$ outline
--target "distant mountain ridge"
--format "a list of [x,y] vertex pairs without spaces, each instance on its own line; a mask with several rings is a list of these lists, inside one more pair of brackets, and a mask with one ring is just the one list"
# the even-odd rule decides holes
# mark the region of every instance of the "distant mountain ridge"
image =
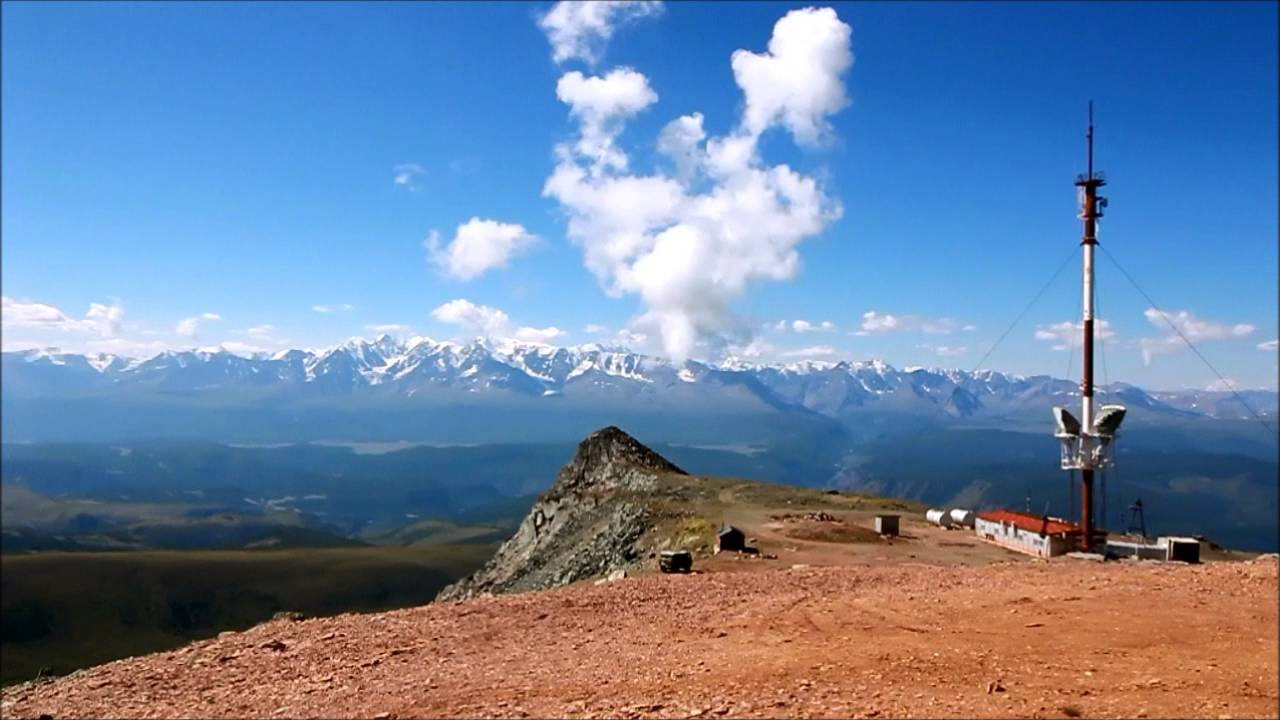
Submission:
[[[893,367],[883,362],[678,363],[617,348],[589,345],[564,348],[512,341],[438,342],[423,338],[401,343],[386,336],[321,350],[289,350],[251,357],[208,351],[173,352],[137,359],[30,351],[3,354],[0,427],[8,459],[18,453],[13,443],[33,443],[34,464],[8,466],[10,472],[64,485],[87,482],[84,467],[58,461],[75,454],[154,446],[158,455],[144,464],[147,478],[187,472],[204,476],[213,459],[207,444],[269,448],[277,444],[474,446],[491,464],[468,464],[434,484],[430,465],[394,473],[404,491],[431,490],[431,497],[469,506],[495,476],[522,475],[521,460],[533,446],[562,447],[604,426],[619,426],[688,467],[697,466],[783,482],[970,506],[1023,503],[1029,494],[1058,508],[1069,507],[1048,407],[1078,403],[1078,385],[1072,380],[996,372]],[[1277,437],[1230,394],[1207,391],[1155,392],[1115,382],[1098,390],[1100,402],[1121,402],[1130,409],[1118,448],[1120,469],[1108,483],[1122,503],[1141,496],[1164,522],[1203,531],[1247,547],[1273,547]],[[286,471],[277,460],[263,454],[260,465],[218,464],[235,484],[253,488]],[[358,478],[330,476],[345,469],[298,451],[327,485],[377,486],[388,479],[380,470]],[[1245,392],[1247,401],[1274,424],[1276,393]],[[331,491],[289,487],[266,497]],[[173,467],[168,457],[191,457],[185,470]],[[113,461],[88,466],[118,470]],[[497,451],[502,444],[527,450]]]
[[[133,359],[107,354],[91,355],[35,350],[2,353],[5,391],[23,398],[158,394],[170,397],[232,392],[299,398],[356,395],[385,399],[460,393],[472,396],[499,393],[530,397],[581,395],[585,400],[610,398],[640,401],[685,386],[702,386],[750,397],[761,404],[798,406],[835,419],[867,410],[966,417],[1014,412],[1027,405],[1038,411],[1049,404],[1069,402],[1078,392],[1078,383],[1045,375],[1023,376],[988,370],[969,372],[957,369],[895,368],[883,362],[811,361],[764,365],[733,358],[717,364],[695,361],[675,362],[597,343],[565,347],[515,341],[478,339],[466,344],[416,337],[403,342],[385,334],[373,340],[356,339],[322,350],[293,349],[244,357],[224,350],[165,351],[148,358]],[[1103,399],[1162,414],[1237,419],[1251,416],[1230,393],[1207,391],[1148,391],[1130,384],[1115,383],[1100,390]],[[1265,416],[1275,416],[1276,392],[1248,391],[1250,403]]]

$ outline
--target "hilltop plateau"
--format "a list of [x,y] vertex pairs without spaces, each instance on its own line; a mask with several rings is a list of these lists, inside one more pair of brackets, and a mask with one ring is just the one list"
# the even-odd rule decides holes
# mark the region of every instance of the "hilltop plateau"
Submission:
[[589,584],[376,614],[269,623],[161,654],[119,661],[54,681],[4,690],[5,717],[444,717],[1276,717],[1276,562],[1270,560],[1188,566],[1058,562],[946,568],[918,563],[642,576],[596,586]]

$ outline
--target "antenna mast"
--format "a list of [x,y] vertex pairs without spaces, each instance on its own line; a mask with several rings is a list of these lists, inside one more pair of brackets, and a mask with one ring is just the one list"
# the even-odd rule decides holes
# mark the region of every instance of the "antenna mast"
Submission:
[[1092,105],[1090,101],[1087,137],[1087,173],[1078,176],[1075,183],[1079,190],[1080,214],[1083,224],[1081,244],[1083,256],[1082,347],[1081,418],[1077,419],[1065,408],[1056,405],[1053,410],[1056,426],[1055,436],[1061,442],[1061,468],[1068,471],[1081,470],[1080,549],[1093,553],[1096,541],[1093,508],[1093,483],[1096,470],[1105,470],[1114,464],[1114,440],[1127,410],[1121,405],[1104,405],[1094,412],[1093,349],[1095,314],[1094,259],[1097,242],[1097,222],[1107,204],[1107,199],[1098,195],[1098,189],[1106,184],[1104,176],[1093,169],[1093,128]]
[[1082,548],[1086,553],[1093,550],[1094,519],[1093,514],[1093,483],[1096,464],[1093,449],[1094,419],[1093,345],[1094,337],[1094,256],[1097,243],[1097,221],[1102,215],[1100,207],[1106,207],[1106,200],[1098,196],[1098,189],[1106,183],[1101,173],[1095,173],[1093,165],[1093,104],[1090,100],[1087,136],[1087,174],[1077,178],[1075,184],[1079,189],[1083,230],[1081,244],[1083,252],[1083,296],[1082,300],[1083,352],[1081,393],[1082,397],[1081,440],[1078,462],[1081,470],[1081,516]]

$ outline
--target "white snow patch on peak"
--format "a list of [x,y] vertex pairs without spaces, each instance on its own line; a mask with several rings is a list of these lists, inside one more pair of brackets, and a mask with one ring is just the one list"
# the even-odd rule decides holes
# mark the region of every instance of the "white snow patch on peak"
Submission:
[[767,366],[762,364],[751,362],[736,356],[729,356],[720,362],[717,367],[723,370],[738,371],[752,371],[761,369]]
[[[645,359],[641,356],[633,354],[602,352],[588,355],[582,358],[572,371],[568,375],[566,379],[571,379],[579,376],[593,369],[607,375],[650,383],[654,381],[642,374]],[[664,362],[658,361],[658,366],[667,366]]]
[[802,360],[783,365],[779,368],[783,371],[798,374],[804,374],[825,371],[837,367],[838,363],[829,361],[813,360]]
[[684,382],[692,383],[697,381],[697,377],[693,371],[688,368],[681,368],[677,373],[677,377]]
[[18,351],[22,356],[24,361],[29,363],[44,360],[56,365],[66,365],[66,355],[61,353],[58,347],[47,347],[45,348],[34,348]]
[[594,360],[587,358],[580,361],[566,376],[566,382],[584,374],[594,368]]
[[104,372],[109,366],[117,360],[116,356],[104,353],[94,355],[86,356],[86,359],[91,366],[100,373]]
[[851,369],[859,370],[870,369],[881,375],[894,372],[894,368],[882,360],[877,359],[869,361],[855,361],[850,364]]

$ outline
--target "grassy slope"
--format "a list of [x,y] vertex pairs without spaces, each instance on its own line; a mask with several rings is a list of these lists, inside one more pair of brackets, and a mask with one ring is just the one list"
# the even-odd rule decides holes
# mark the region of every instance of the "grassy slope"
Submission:
[[448,583],[471,572],[492,554],[493,544],[464,544],[417,547],[371,547],[246,551],[146,551],[110,553],[51,553],[0,556],[0,600],[4,617],[0,634],[0,678],[5,684],[34,677],[41,671],[58,674],[124,657],[172,648],[226,630],[247,628],[284,609],[317,615],[383,610],[427,603]]
[[[29,679],[41,671],[57,674],[119,658],[166,649],[225,630],[247,628],[285,609],[318,616],[419,605],[429,602],[442,587],[480,567],[511,529],[503,524],[471,526],[424,519],[367,541],[415,544],[407,546],[265,550],[145,551],[121,552],[51,552],[0,556],[3,631],[0,635],[0,678],[6,683]],[[659,523],[650,542],[707,550],[725,513],[746,508],[822,508],[832,510],[917,509],[913,504],[847,494],[831,495],[815,490],[726,478],[666,476],[655,494],[634,498],[656,511]]]
[[71,497],[49,498],[15,483],[0,483],[0,553],[58,549],[168,549],[172,550],[311,547],[336,547],[364,544],[356,540],[345,537],[296,512],[265,510],[230,511],[214,506],[179,503],[108,501]]
[[417,546],[459,543],[500,543],[510,536],[518,523],[509,523],[474,525],[462,524],[444,520],[425,519],[404,526],[387,529],[374,529],[361,535],[361,539],[372,544],[383,545]]
[[765,516],[771,513],[825,511],[844,513],[867,523],[877,511],[923,515],[926,508],[919,503],[848,492],[833,495],[821,490],[723,477],[668,475],[661,476],[657,490],[652,493],[627,495],[625,499],[645,505],[653,514],[656,523],[646,540],[647,544],[663,548],[681,548],[704,554],[714,547],[718,530],[722,524],[744,522],[746,518]]

